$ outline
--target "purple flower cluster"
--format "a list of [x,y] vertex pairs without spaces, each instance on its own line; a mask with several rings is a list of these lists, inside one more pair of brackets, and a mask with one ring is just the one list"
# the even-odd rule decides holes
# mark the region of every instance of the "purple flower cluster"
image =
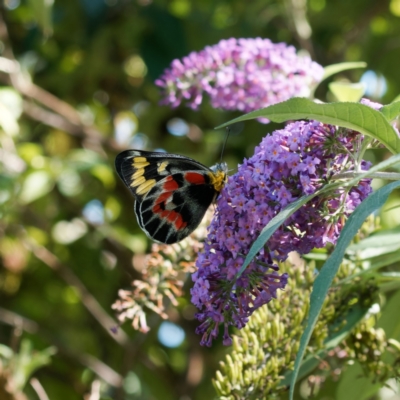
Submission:
[[202,337],[201,344],[209,345],[217,335],[220,323],[225,325],[224,344],[230,344],[229,326],[243,327],[252,313],[275,297],[278,289],[283,289],[287,282],[287,275],[277,273],[278,267],[272,260],[284,261],[292,250],[303,254],[337,240],[346,218],[372,190],[368,179],[361,180],[358,185],[350,188],[339,187],[314,198],[292,215],[272,236],[265,246],[237,280],[235,276],[251,246],[262,230],[285,206],[303,196],[311,194],[332,180],[335,175],[343,172],[368,170],[370,164],[364,161],[359,165],[354,164],[358,157],[353,157],[362,138],[360,133],[314,121],[306,122],[301,121],[292,123],[264,138],[252,157],[244,160],[237,173],[230,177],[218,200],[215,216],[211,224],[203,252],[199,254],[196,265],[198,269],[193,276],[194,286],[191,291],[193,303],[200,311],[197,317],[202,322],[197,331]]
[[236,110],[248,112],[280,102],[296,96],[303,97],[308,97],[313,87],[323,79],[323,68],[306,56],[297,56],[294,46],[288,46],[284,43],[273,44],[269,39],[238,39],[232,38],[228,40],[223,40],[214,46],[210,46],[199,52],[192,52],[181,61],[176,59],[171,65],[155,83],[162,88],[164,98],[162,103],[175,107],[185,100],[191,108],[196,109],[201,104],[204,92],[209,95],[213,107],[228,110]]

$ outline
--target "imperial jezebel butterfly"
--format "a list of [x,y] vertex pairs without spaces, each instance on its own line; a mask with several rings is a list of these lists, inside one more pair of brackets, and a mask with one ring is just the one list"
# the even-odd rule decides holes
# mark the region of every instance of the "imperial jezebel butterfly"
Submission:
[[200,223],[210,204],[214,202],[227,180],[227,163],[220,163],[210,168],[190,158],[179,155],[159,152],[151,152],[136,150],[127,150],[117,155],[115,163],[118,174],[135,197],[135,211],[139,225],[149,238],[160,243],[171,244],[182,240],[190,234]]

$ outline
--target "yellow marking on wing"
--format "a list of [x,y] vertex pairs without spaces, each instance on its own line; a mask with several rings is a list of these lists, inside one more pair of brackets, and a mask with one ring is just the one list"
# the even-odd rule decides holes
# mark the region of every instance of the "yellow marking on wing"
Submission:
[[136,191],[136,194],[141,195],[145,194],[150,191],[155,184],[156,184],[156,180],[155,179],[151,179],[146,181],[139,186]]
[[131,178],[132,180],[133,181],[140,177],[144,174],[145,171],[144,168],[140,168],[136,171],[135,171]]
[[133,162],[132,165],[132,167],[136,169],[145,168],[147,166],[151,164],[148,162]]
[[147,162],[147,158],[143,157],[134,157],[133,159],[133,163],[143,163]]
[[166,161],[156,164],[158,165],[157,172],[160,174],[165,171],[166,168],[168,164],[168,162]]
[[208,173],[211,183],[214,187],[214,189],[218,192],[220,192],[226,183],[227,181],[227,176],[225,172],[223,171],[215,171],[217,172],[212,172]]
[[137,179],[133,180],[131,184],[129,185],[132,187],[134,187],[139,186],[145,182],[146,182],[146,178],[143,176],[138,177]]
[[140,169],[145,167],[149,165],[151,165],[150,164],[145,157],[134,157],[132,160],[132,167],[136,169]]

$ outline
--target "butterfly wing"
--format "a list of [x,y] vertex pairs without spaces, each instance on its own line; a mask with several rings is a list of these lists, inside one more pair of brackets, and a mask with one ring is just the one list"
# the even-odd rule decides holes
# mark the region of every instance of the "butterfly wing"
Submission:
[[119,175],[135,197],[135,211],[139,225],[150,238],[158,242],[170,244],[180,241],[190,234],[200,223],[207,209],[218,193],[214,186],[212,178],[214,173],[207,167],[192,159],[173,154],[128,150],[119,154],[116,159],[116,168]]

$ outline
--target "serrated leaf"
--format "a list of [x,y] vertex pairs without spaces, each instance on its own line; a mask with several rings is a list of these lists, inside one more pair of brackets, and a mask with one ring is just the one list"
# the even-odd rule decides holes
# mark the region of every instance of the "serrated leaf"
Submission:
[[348,102],[358,102],[362,97],[365,91],[366,85],[362,83],[358,83],[336,82],[332,82],[328,85],[330,90],[339,101]]
[[388,121],[392,121],[397,118],[400,114],[400,101],[397,101],[390,104],[383,106],[379,111],[386,117]]
[[373,212],[384,204],[392,191],[400,186],[400,181],[389,184],[373,193],[364,200],[355,210],[350,216],[346,223],[338,240],[335,249],[320,271],[315,280],[310,299],[310,307],[307,324],[300,341],[300,347],[296,359],[290,387],[289,399],[293,399],[294,388],[306,348],[322,308],[326,295],[338,270],[348,245],[361,226],[365,219]]
[[339,63],[330,65],[325,67],[324,69],[324,73],[323,80],[335,74],[346,70],[353,69],[361,68],[365,68],[367,67],[367,63],[363,62],[342,62],[344,63]]
[[266,118],[274,122],[282,122],[290,120],[312,119],[325,123],[339,126],[354,130],[377,139],[386,146],[389,150],[395,154],[400,153],[400,139],[397,133],[382,113],[367,106],[359,103],[349,103],[351,102],[318,104],[304,98],[293,98],[286,101],[243,115],[217,127],[216,129],[222,128],[234,123],[257,118]]

